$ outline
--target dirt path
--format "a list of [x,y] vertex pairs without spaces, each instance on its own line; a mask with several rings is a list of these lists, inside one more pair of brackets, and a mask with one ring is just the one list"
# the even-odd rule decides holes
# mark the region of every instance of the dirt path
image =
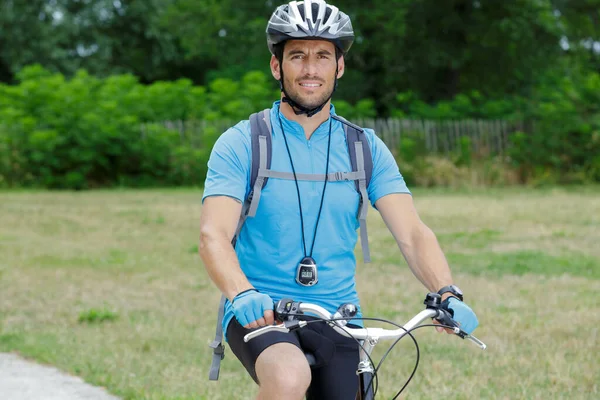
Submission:
[[52,367],[44,366],[25,360],[14,354],[0,353],[0,399],[7,400],[120,400],[107,393],[105,389],[92,386],[86,383],[80,378],[66,374]]

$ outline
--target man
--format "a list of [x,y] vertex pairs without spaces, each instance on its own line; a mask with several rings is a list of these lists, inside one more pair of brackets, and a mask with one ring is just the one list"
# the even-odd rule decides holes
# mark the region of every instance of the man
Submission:
[[[300,174],[326,174],[351,170],[343,123],[331,116],[336,114],[330,99],[345,69],[344,57],[352,44],[354,36],[349,16],[321,0],[306,0],[282,5],[275,10],[267,26],[267,42],[272,54],[270,65],[272,74],[281,84],[281,100],[274,103],[269,116],[272,138],[272,170],[293,173],[294,180],[270,178],[263,190],[255,217],[246,219],[233,248],[232,243],[244,201],[250,192],[251,149],[250,124],[245,120],[227,131],[218,139],[211,154],[203,199],[199,251],[209,275],[227,299],[223,328],[232,351],[259,385],[259,399],[335,399],[354,398],[357,388],[356,369],[359,357],[357,344],[351,339],[342,337],[325,324],[311,324],[295,333],[270,332],[244,344],[243,336],[254,328],[274,323],[273,302],[285,297],[318,304],[333,313],[342,302],[360,305],[355,286],[355,260],[353,251],[357,240],[357,211],[360,197],[352,181],[311,181],[295,179]],[[414,207],[411,195],[388,148],[372,131],[367,129],[365,134],[370,146],[373,164],[372,176],[368,189],[368,200],[379,211],[398,244],[413,273],[430,292],[442,289],[443,300],[454,295],[447,303],[464,330],[471,331],[477,326],[476,317],[468,306],[456,298],[463,296],[453,283],[449,267],[432,231],[421,222]],[[301,349],[316,341],[323,346],[334,346],[330,357],[311,369]],[[298,275],[300,263],[312,265],[318,279],[304,285]]]

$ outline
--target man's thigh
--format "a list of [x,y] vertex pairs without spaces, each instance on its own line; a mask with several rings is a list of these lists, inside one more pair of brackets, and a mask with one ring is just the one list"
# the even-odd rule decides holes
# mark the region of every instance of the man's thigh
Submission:
[[[332,357],[327,359],[324,365],[312,369],[312,377],[311,386],[307,394],[307,399],[319,399],[338,400],[353,399],[358,389],[358,378],[356,374],[359,360],[359,346],[354,339],[341,336],[326,324],[313,323],[306,328],[330,340],[335,347]],[[299,338],[295,333],[272,332],[258,336],[247,343],[243,341],[244,335],[253,330],[243,328],[234,317],[227,329],[227,337],[229,345],[235,355],[242,363],[254,381],[258,383],[256,371],[256,362],[260,355],[269,347],[279,343],[286,343],[295,346],[299,351],[294,353],[287,353],[295,349],[287,345],[285,351],[287,358],[271,354],[268,358],[264,358],[260,361],[270,362],[284,360],[293,363],[307,362]],[[297,357],[297,361],[293,361]]]
[[[259,336],[246,343],[243,339],[244,335],[252,331],[252,329],[244,329],[234,317],[227,327],[227,341],[232,351],[242,364],[256,383],[259,383],[256,371],[256,363],[260,355],[268,348],[276,344],[285,343],[292,345],[299,350],[294,354],[294,347],[282,346],[278,346],[288,357],[279,357],[279,360],[290,360],[290,357],[300,357],[299,361],[305,360],[298,338],[294,333],[274,332],[270,332]],[[266,359],[260,360],[268,363],[273,362],[273,357],[271,356]]]
[[339,400],[354,399],[358,390],[358,377],[356,373],[359,361],[359,346],[355,339],[342,336],[336,332],[329,326],[325,324],[312,324],[311,327],[320,334],[335,343],[335,351],[333,357],[324,365],[318,368],[312,369],[312,381],[307,395],[307,399],[312,400],[324,399],[333,400]]

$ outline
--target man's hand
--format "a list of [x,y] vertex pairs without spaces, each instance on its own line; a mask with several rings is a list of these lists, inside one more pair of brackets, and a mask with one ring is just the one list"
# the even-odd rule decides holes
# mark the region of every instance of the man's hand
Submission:
[[[454,296],[448,296],[442,303],[442,308],[443,308],[450,312],[453,318],[459,325],[460,329],[470,335],[475,330],[478,325],[478,320],[475,314],[469,306]],[[451,329],[439,327],[435,329],[441,332],[445,329],[447,333],[454,333]],[[434,320],[434,324],[439,324],[439,322]]]
[[261,326],[271,325],[274,323],[273,302],[270,296],[260,293],[255,289],[250,289],[240,293],[232,300],[232,306],[235,317],[244,328],[257,328]]

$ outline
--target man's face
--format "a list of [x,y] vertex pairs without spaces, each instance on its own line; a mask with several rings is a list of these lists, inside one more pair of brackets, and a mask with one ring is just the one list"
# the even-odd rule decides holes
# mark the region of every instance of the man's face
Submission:
[[[336,61],[335,46],[330,41],[312,40],[290,40],[285,45],[282,62],[284,80],[283,84],[287,95],[295,102],[307,108],[314,108],[325,102],[333,94],[336,74],[339,79],[343,75],[344,67],[343,57],[338,61],[336,70]],[[271,65],[272,72],[275,79],[280,79],[279,61],[272,56]]]

